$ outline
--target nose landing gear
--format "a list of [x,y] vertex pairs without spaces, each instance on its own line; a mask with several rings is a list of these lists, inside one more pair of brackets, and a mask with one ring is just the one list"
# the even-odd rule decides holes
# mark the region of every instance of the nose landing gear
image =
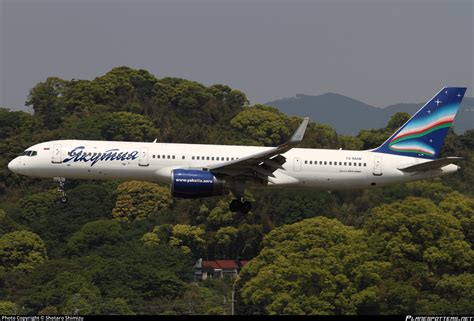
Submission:
[[54,177],[53,180],[58,183],[58,187],[57,190],[61,195],[59,199],[59,202],[63,204],[65,204],[68,202],[68,198],[65,191],[65,183],[66,179],[63,177]]

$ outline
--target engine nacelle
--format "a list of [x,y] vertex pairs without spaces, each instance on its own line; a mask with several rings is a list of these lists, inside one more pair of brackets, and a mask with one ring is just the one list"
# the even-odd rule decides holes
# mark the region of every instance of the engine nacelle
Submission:
[[197,198],[214,196],[227,194],[228,191],[225,187],[225,180],[216,177],[210,172],[201,170],[181,169],[176,169],[172,171],[171,180],[171,193],[173,197],[182,198]]

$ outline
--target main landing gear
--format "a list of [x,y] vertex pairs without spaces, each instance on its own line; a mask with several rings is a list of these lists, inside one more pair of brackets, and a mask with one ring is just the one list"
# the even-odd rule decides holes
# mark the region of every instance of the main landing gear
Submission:
[[68,198],[65,191],[65,183],[66,179],[63,177],[54,177],[53,180],[58,183],[58,187],[57,189],[58,191],[61,195],[59,199],[59,202],[63,204],[65,204],[68,202]]
[[251,202],[247,201],[244,200],[245,186],[245,181],[241,180],[232,181],[231,191],[232,193],[236,198],[237,199],[232,200],[229,205],[229,210],[232,212],[240,212],[244,214],[246,214],[251,210],[252,206]]
[[238,211],[244,214],[246,214],[251,210],[252,206],[251,202],[247,201],[244,201],[243,197],[241,198],[232,200],[230,204],[229,205],[229,210],[232,212],[236,212]]

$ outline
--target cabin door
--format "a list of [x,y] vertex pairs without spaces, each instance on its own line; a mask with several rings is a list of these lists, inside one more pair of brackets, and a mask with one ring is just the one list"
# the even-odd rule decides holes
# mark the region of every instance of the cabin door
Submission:
[[299,157],[295,157],[294,160],[294,171],[301,171],[301,158]]
[[380,156],[375,156],[374,159],[374,164],[373,175],[377,176],[381,176],[383,174],[382,171],[382,160]]
[[56,163],[57,164],[62,163],[62,150],[61,145],[57,144],[55,144],[54,146],[53,144],[52,157],[52,163]]
[[144,147],[142,147],[141,149],[140,147],[139,165],[140,166],[149,166],[149,159],[148,152],[148,148]]

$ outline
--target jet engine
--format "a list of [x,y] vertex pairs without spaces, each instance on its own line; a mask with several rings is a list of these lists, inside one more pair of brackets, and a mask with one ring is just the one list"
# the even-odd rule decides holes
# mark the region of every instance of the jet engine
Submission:
[[217,177],[211,172],[202,170],[182,169],[176,169],[172,171],[171,180],[171,193],[173,197],[182,198],[197,198],[214,196],[227,194],[229,192],[225,187],[225,180]]

